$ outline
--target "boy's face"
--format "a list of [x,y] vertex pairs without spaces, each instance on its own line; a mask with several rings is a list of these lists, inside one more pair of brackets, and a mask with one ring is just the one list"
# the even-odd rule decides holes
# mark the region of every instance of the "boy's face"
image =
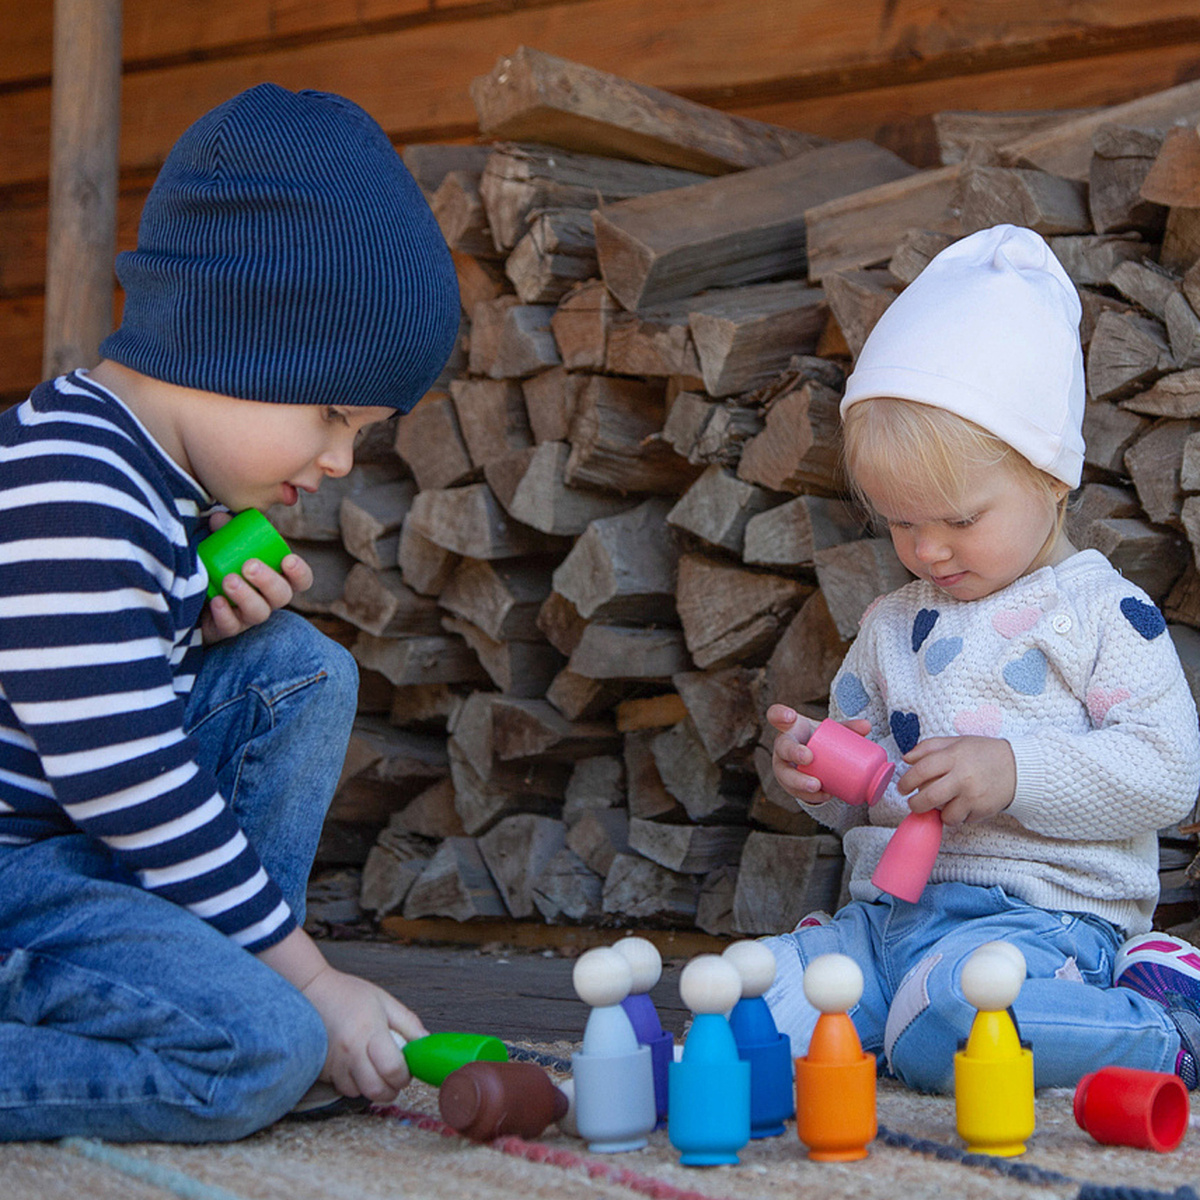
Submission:
[[965,493],[950,511],[943,502],[914,495],[904,502],[876,503],[869,477],[862,487],[888,525],[897,554],[909,571],[957,599],[966,601],[986,597],[1040,566],[1059,561],[1066,542],[1061,534],[1053,538],[1058,513],[1043,494],[1005,465],[995,465],[975,471]]
[[365,427],[392,416],[394,410],[388,407],[293,405],[241,400],[217,395],[208,395],[190,407],[179,431],[185,469],[220,502],[236,512],[251,507],[264,510],[276,503],[295,504],[300,492],[315,492],[324,478],[345,476],[352,467],[355,439]]

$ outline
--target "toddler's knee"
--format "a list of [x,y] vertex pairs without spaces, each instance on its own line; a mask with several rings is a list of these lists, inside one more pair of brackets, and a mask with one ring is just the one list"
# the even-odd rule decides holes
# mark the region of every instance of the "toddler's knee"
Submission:
[[905,1085],[917,1091],[947,1093],[953,1091],[953,1058],[961,1036],[961,1002],[938,994],[936,973],[943,962],[940,955],[933,955],[915,965],[900,983],[890,1004],[884,1035],[884,1050],[889,1070]]

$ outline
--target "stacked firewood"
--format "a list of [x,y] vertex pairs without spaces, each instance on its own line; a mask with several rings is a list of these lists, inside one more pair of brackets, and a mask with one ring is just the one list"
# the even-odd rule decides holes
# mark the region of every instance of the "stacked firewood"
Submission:
[[[461,345],[438,386],[392,428],[373,434],[351,475],[271,517],[313,560],[319,579],[303,608],[350,645],[364,673],[360,717],[322,846],[322,863],[361,866],[361,907],[379,917],[538,918],[549,922],[692,925],[712,933],[758,934],[791,928],[805,912],[838,904],[842,861],[838,841],[800,812],[772,780],[763,712],[772,698],[823,716],[831,680],[871,600],[908,580],[887,539],[846,497],[839,465],[838,403],[845,376],[872,323],[933,254],[959,236],[1005,220],[1043,232],[1081,291],[1089,395],[1085,481],[1069,518],[1074,544],[1097,547],[1164,606],[1190,679],[1200,683],[1200,329],[1200,83],[1103,111],[942,115],[936,120],[945,166],[921,171],[868,141],[832,142],[730,115],[524,48],[472,86],[484,144],[410,146],[404,157],[429,199],[457,262],[464,310]],[[1193,916],[1190,829],[1163,832],[1164,912],[1174,921]]]

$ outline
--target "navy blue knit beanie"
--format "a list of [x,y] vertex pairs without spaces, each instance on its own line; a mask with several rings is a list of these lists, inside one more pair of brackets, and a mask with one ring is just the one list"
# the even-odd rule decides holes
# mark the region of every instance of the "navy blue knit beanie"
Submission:
[[342,96],[261,84],[218,106],[194,123],[172,148],[144,205],[137,249],[117,256],[117,273],[127,295],[121,326],[100,345],[101,356],[166,382],[238,398],[279,403],[390,406],[405,412],[415,405],[442,369],[453,347],[459,324],[458,288],[452,260],[429,206],[382,129],[366,112]]

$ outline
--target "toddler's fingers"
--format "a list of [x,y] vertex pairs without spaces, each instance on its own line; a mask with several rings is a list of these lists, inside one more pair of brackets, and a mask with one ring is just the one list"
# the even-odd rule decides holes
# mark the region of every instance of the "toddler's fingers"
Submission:
[[315,577],[310,565],[299,555],[293,553],[286,556],[281,563],[281,572],[288,582],[294,592],[303,592],[312,587]]
[[766,715],[767,721],[781,733],[790,733],[800,719],[799,714],[794,709],[782,704],[772,704],[768,709]]

